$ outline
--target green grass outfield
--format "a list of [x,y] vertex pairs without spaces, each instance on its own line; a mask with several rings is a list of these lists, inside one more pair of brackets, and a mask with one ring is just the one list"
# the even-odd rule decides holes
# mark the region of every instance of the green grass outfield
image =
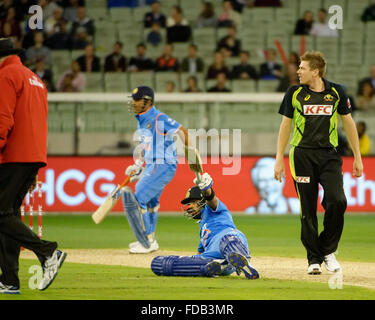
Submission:
[[[149,269],[118,266],[90,265],[66,262],[53,285],[44,292],[28,289],[28,281],[31,276],[28,272],[29,268],[35,261],[22,259],[20,265],[21,295],[17,296],[0,295],[0,300],[37,299],[142,299],[148,300],[159,299],[268,299],[375,299],[375,290],[345,285],[342,290],[330,290],[327,283],[315,283],[262,278],[254,282],[239,277],[209,278],[156,277]],[[134,240],[124,215],[108,217],[101,225],[95,225],[89,216],[51,216],[43,217],[44,239],[55,240],[62,249],[84,249],[127,248],[128,243]],[[244,232],[247,237],[252,255],[257,256],[276,256],[304,258],[306,253],[300,241],[300,224],[298,216],[235,216],[234,220],[238,228]],[[343,235],[339,249],[339,260],[346,261],[375,262],[375,215],[346,215]],[[192,220],[176,216],[159,216],[157,233],[158,241],[162,249],[168,250],[194,251],[197,247],[199,226]],[[320,216],[320,226],[322,221]]]

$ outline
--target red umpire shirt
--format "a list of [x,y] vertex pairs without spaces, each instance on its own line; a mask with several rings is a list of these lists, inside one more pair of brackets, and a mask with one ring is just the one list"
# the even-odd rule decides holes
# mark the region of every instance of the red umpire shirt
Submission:
[[47,117],[48,113],[47,90],[45,86],[38,76],[23,65],[20,59],[17,55],[12,55],[4,60],[0,67],[0,163],[18,162],[27,163],[47,163],[47,136],[48,130]]

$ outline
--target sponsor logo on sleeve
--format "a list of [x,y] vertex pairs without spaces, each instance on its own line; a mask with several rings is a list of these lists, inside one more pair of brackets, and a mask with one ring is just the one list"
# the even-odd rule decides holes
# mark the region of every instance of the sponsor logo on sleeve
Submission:
[[349,98],[348,97],[347,102],[348,108],[351,109],[351,103]]
[[333,107],[333,105],[304,105],[304,114],[307,115],[327,115],[332,115]]

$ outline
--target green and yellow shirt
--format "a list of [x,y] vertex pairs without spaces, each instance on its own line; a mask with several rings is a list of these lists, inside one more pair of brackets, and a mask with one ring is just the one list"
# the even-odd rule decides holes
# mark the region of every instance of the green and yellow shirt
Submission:
[[337,147],[338,143],[338,139],[337,124],[338,114],[343,115],[351,113],[351,108],[350,101],[343,88],[339,85],[323,79],[325,90],[321,92],[317,92],[311,91],[307,85],[298,85],[290,87],[285,95],[279,110],[279,113],[289,118],[293,119],[293,136],[290,145],[308,148],[328,148]]

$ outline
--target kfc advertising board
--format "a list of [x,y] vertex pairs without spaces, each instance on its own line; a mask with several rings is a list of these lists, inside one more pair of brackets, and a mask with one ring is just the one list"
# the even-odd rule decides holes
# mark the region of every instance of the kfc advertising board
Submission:
[[[283,184],[273,179],[273,173],[274,159],[270,157],[242,157],[242,159],[237,158],[237,170],[227,170],[234,167],[234,161],[229,159],[211,159],[207,164],[203,158],[204,170],[212,176],[216,195],[226,204],[231,211],[240,211],[249,214],[299,214],[299,201],[297,197],[289,170],[288,158],[285,158],[286,171],[287,175]],[[125,179],[124,171],[127,166],[133,163],[133,157],[49,157],[48,166],[40,170],[39,178],[43,183],[43,188],[46,212],[94,212],[116,185],[121,183]],[[364,175],[359,179],[352,176],[352,168],[353,160],[350,156],[343,158],[344,187],[348,205],[347,211],[356,212],[375,212],[375,158],[364,158]],[[181,211],[180,202],[184,197],[188,188],[192,186],[195,175],[189,168],[187,164],[179,164],[174,178],[166,187],[160,199],[160,211]],[[120,200],[113,211],[122,211],[122,204]],[[320,189],[319,203],[324,193]],[[309,183],[308,177],[304,177],[304,183]],[[129,185],[134,191],[135,183]],[[322,211],[320,204],[318,209]]]

